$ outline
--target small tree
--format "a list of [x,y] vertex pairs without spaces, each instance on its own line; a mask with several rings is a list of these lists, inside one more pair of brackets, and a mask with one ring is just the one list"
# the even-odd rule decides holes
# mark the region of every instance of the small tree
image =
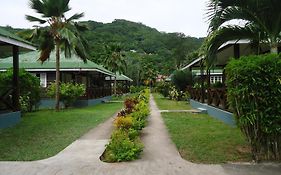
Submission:
[[183,91],[187,88],[188,85],[192,85],[192,73],[190,71],[176,70],[173,74],[171,78],[172,83],[173,83],[178,90]]

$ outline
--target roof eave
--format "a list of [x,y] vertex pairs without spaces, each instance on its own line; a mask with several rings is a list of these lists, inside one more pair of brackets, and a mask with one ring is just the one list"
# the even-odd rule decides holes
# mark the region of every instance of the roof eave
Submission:
[[21,47],[27,49],[35,51],[36,49],[37,48],[29,44],[22,42],[16,40],[12,38],[1,36],[0,37],[0,41],[13,45]]

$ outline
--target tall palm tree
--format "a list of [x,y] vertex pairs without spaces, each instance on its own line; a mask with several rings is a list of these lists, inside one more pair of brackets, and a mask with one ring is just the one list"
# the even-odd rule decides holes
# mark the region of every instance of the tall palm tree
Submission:
[[83,17],[84,13],[75,14],[68,19],[64,16],[66,12],[70,11],[69,0],[30,0],[29,2],[30,8],[34,9],[40,16],[40,18],[28,15],[26,15],[26,19],[32,22],[37,22],[42,25],[47,24],[49,25],[46,27],[37,27],[34,31],[32,37],[36,37],[39,42],[39,49],[41,52],[39,60],[43,62],[47,60],[50,56],[50,54],[55,48],[56,56],[56,110],[59,111],[59,101],[60,87],[59,89],[60,81],[60,50],[64,50],[65,57],[71,57],[71,53],[73,52],[86,62],[87,56],[87,44],[85,40],[80,36],[80,31],[86,28],[73,21]]
[[116,77],[117,79],[117,73],[122,74],[124,74],[125,70],[127,66],[126,61],[124,56],[125,56],[122,52],[122,48],[120,44],[112,43],[114,44],[107,45],[105,46],[106,56],[105,54],[104,64],[106,68],[114,73],[115,73],[114,86],[114,95],[116,95],[117,83]]
[[[261,43],[265,43],[269,45],[272,53],[278,53],[278,44],[280,43],[281,35],[281,5],[280,0],[209,0],[208,9],[208,16],[210,23],[209,27],[210,33],[208,44],[207,60],[209,63],[213,62],[217,51],[220,46],[224,43],[231,40],[248,39],[254,42]],[[237,20],[243,22],[243,25],[233,24],[233,20]]]

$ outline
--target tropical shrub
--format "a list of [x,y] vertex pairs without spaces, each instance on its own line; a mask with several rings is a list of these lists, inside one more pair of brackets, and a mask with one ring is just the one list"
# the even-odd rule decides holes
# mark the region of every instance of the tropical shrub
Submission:
[[169,92],[169,99],[179,101],[185,101],[189,99],[190,97],[189,93],[186,91],[181,91],[177,90],[174,86],[172,86]]
[[252,150],[253,159],[257,161],[262,160],[281,160],[281,84],[281,59],[280,55],[268,54],[270,55],[250,56],[243,57],[238,60],[233,60],[226,66],[228,93],[228,99],[229,103],[233,109],[237,120],[238,125],[247,138],[251,146]]
[[[23,112],[30,111],[32,111],[38,104],[40,100],[40,80],[35,76],[30,73],[29,73],[22,69],[20,69],[19,74],[19,80],[20,96],[21,96],[20,100],[20,104]],[[12,87],[13,75],[13,71],[14,70],[10,69],[5,72],[1,73],[0,74],[0,86],[1,86],[0,90],[0,94],[2,94]]]
[[[85,85],[83,84],[64,83],[61,83],[60,86],[60,97],[66,108],[67,108],[73,104],[78,98],[84,94],[85,94]],[[47,94],[51,97],[55,97],[56,88],[56,84],[52,82],[47,91]]]
[[147,88],[144,86],[130,86],[130,93],[139,93],[145,89]]
[[168,97],[169,95],[169,90],[170,90],[172,86],[170,82],[160,82],[156,84],[156,91],[163,95],[164,97]]
[[118,129],[127,130],[131,128],[132,128],[133,124],[133,118],[130,116],[126,116],[124,117],[119,117],[115,118],[115,122],[114,123],[116,128]]
[[176,70],[173,74],[171,78],[171,81],[174,86],[180,91],[184,91],[187,87],[187,86],[192,85],[192,73],[190,71],[182,70]]
[[109,162],[115,162],[128,161],[132,160],[137,159],[142,151],[143,147],[143,145],[140,141],[139,139],[130,140],[128,133],[122,130],[117,130],[115,131],[114,131],[111,137],[111,141],[110,142],[107,146],[104,157],[105,158],[104,161]]
[[138,102],[139,101],[135,98],[128,98],[126,99],[125,99],[124,103],[127,115],[128,114],[130,114],[133,110],[135,106]]

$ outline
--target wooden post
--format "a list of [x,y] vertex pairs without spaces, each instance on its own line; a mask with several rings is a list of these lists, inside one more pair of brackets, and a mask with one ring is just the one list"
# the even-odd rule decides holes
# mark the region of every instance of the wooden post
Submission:
[[14,109],[14,111],[19,111],[20,109],[19,97],[20,97],[19,80],[19,47],[17,46],[13,46],[13,88],[14,88],[12,97]]
[[210,88],[210,69],[208,69],[207,72],[207,102],[210,106],[211,101],[211,97],[210,92],[211,88],[210,90],[211,86]]
[[200,67],[201,81],[201,102],[204,103],[205,101],[205,96],[204,81],[204,74],[203,63],[201,63]]
[[238,44],[234,44],[234,58],[237,59],[240,57],[240,45]]

